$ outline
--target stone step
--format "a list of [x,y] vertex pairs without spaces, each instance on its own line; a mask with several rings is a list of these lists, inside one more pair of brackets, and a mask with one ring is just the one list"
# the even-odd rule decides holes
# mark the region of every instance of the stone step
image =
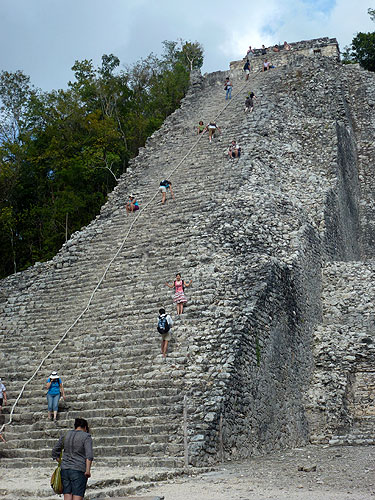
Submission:
[[[159,457],[169,456],[171,454],[172,456],[181,457],[183,456],[183,445],[171,444],[160,442],[161,443],[141,444],[137,443],[136,445],[128,444],[116,445],[116,456],[121,457],[130,457],[140,455],[147,455],[148,453],[152,456]],[[31,459],[36,458],[51,458],[51,449],[44,448],[34,449],[27,445],[27,448],[9,449],[2,449],[1,454],[3,458],[19,458],[26,455],[25,451],[28,450],[27,456]],[[105,446],[101,445],[97,449],[98,454],[104,459],[113,455],[114,450],[112,445]]]
[[[164,434],[158,434],[146,435],[142,434],[132,435],[108,436],[100,436],[102,435],[93,436],[98,455],[101,455],[101,450],[108,447],[117,448],[117,446],[123,446],[127,445],[134,446],[140,446],[144,445],[151,446],[155,446],[161,443],[168,444],[170,435],[167,426],[166,427]],[[24,439],[14,439],[7,441],[2,448],[2,452],[6,452],[12,450],[16,450],[22,448],[28,448],[36,450],[43,450],[50,454],[53,447],[56,443],[61,432],[61,430],[57,437],[50,437],[44,436],[41,438],[36,438],[35,434]],[[178,443],[178,441],[174,439],[174,444]],[[179,441],[181,443],[183,438],[181,437]],[[7,433],[7,437],[9,440],[9,436]]]
[[[133,416],[138,418],[152,416],[165,416],[168,420],[179,417],[182,413],[182,403],[178,402],[174,402],[172,406],[165,406],[143,407],[138,405],[138,407],[131,407],[103,408],[86,409],[84,406],[82,409],[72,410],[68,409],[64,414],[64,418],[72,421],[77,417],[85,418],[89,420],[95,417],[117,416],[124,417],[129,417]],[[23,421],[33,421],[38,419],[45,414],[43,413],[40,406],[33,412],[26,407],[21,413],[14,413],[13,418],[14,422]]]
[[[130,383],[132,387],[136,384],[146,386],[151,379],[155,384],[171,377],[164,373],[170,369],[178,369],[187,362],[186,353],[187,346],[181,348],[182,352],[170,352],[165,365],[160,354],[160,341],[156,341],[153,355],[146,360],[145,359],[143,367],[138,360],[124,363],[120,360],[116,361],[112,361],[110,357],[93,362],[87,367],[82,363],[74,363],[70,366],[77,369],[79,374],[80,385],[84,384],[90,388],[92,384],[94,391],[99,383],[105,380],[108,384],[112,385],[117,389],[121,389],[125,386]],[[40,374],[30,382],[29,389],[37,388],[42,390],[45,387],[47,378],[52,369],[59,365],[64,366],[64,372],[60,372],[65,388],[72,387],[76,387],[77,383],[70,374],[64,377],[66,366],[61,364],[65,360],[57,358],[43,374]],[[21,389],[21,383],[15,381],[12,385],[12,391],[9,385],[14,378],[9,375],[7,383],[9,397]],[[87,369],[91,367],[99,370],[98,375],[94,375],[90,376],[91,371]],[[106,375],[100,375],[100,368],[106,370]],[[178,340],[175,339],[171,341],[171,349]],[[194,340],[195,344],[199,345],[198,341]],[[135,377],[137,377],[137,382],[134,381]]]
[[[118,399],[119,395],[119,391],[123,391],[124,396],[126,394],[123,399],[137,400],[157,397],[156,394],[155,387],[159,387],[154,384],[152,388],[146,387],[134,388],[117,384],[116,387],[111,386],[112,390],[102,391],[102,387],[99,383],[95,386],[90,384],[90,393],[84,392],[83,393],[78,390],[71,391],[72,396],[74,396],[74,400],[78,402],[84,402],[93,401],[97,402]],[[29,390],[24,390],[23,397],[20,401],[20,404],[24,398],[26,405],[28,402],[31,404],[36,402],[45,397],[47,391],[35,389],[33,391]],[[180,387],[170,386],[170,381],[162,380],[163,388],[159,394],[163,397],[177,396],[180,395],[181,391]],[[97,394],[97,398],[93,399],[93,394]]]
[[[110,411],[107,415],[103,409],[100,416],[92,416],[89,421],[90,428],[96,429],[103,427],[110,429],[118,428],[122,429],[138,427],[150,427],[157,430],[161,425],[162,429],[166,424],[170,428],[180,429],[181,425],[181,414],[174,416],[173,414],[165,415],[154,414],[150,415],[124,415],[120,416],[116,414],[112,415]],[[16,436],[18,432],[22,435],[26,433],[32,433],[36,431],[46,432],[47,435],[63,432],[71,428],[75,418],[82,415],[80,414],[67,416],[66,413],[59,413],[57,425],[49,420],[46,412],[40,412],[34,422],[27,423],[23,420],[19,418],[15,418],[13,424],[5,427],[4,433],[7,434],[8,430],[12,436]]]
[[[178,468],[184,466],[183,458],[179,457],[172,457],[144,456],[140,455],[127,457],[114,455],[109,455],[104,458],[101,457],[95,458],[95,464],[115,467],[128,466],[150,467],[171,468]],[[36,457],[30,458],[26,454],[22,457],[4,457],[0,456],[2,468],[15,468],[20,469],[26,467],[41,467],[50,466],[52,471],[55,463],[51,459],[50,457]],[[27,448],[23,451],[27,452]]]
[[[122,395],[116,394],[116,399],[103,400],[98,397],[98,399],[81,401],[75,399],[71,406],[74,406],[74,411],[89,410],[97,409],[98,404],[105,404],[106,407],[111,408],[119,408],[120,406],[124,409],[132,408],[135,409],[141,404],[152,407],[160,405],[173,405],[176,403],[181,401],[181,394],[171,395],[159,395],[140,398],[135,398],[127,397],[126,391],[123,391]],[[40,399],[25,400],[25,399],[20,401],[18,407],[20,411],[24,411],[24,407],[26,407],[28,413],[38,411],[40,410]]]
[[[7,426],[5,431],[7,436],[8,442],[12,448],[15,439],[27,433],[28,439],[43,439],[50,437],[57,439],[59,435],[67,429],[62,428],[64,423],[72,424],[65,420],[61,421],[59,418],[57,424],[47,421],[40,422],[38,426],[38,430],[34,429],[36,424],[28,425]],[[161,423],[142,425],[130,425],[122,426],[116,423],[116,432],[118,436],[124,437],[145,436],[167,434],[175,432],[180,432],[181,428],[181,423],[163,419],[165,420]],[[102,423],[104,419],[91,419],[90,424],[90,433],[94,436],[106,437],[107,436],[111,437],[113,433],[113,427],[107,427],[103,428]],[[121,424],[121,419],[117,417],[115,421]]]

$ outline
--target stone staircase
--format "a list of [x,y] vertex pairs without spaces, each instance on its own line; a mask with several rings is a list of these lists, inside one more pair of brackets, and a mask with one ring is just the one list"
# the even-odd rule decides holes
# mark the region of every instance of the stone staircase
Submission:
[[[123,247],[120,247],[134,217],[123,210],[129,192],[135,192],[142,208],[151,200],[161,179],[166,177],[196,142],[194,128],[200,119],[208,122],[219,114],[225,105],[223,85],[226,73],[214,73],[194,85],[181,106],[149,140],[96,219],[81,232],[75,233],[53,260],[2,281],[0,289],[0,346],[1,376],[7,385],[10,404],[38,364],[87,305],[93,290],[116,252],[120,250],[85,313],[28,386],[15,411],[14,424],[5,428],[7,443],[0,448],[1,465],[8,467],[43,464],[49,460],[52,446],[62,430],[70,429],[74,416],[87,418],[92,429],[97,464],[179,467],[184,464],[184,437],[188,440],[189,463],[215,462],[219,456],[236,457],[308,441],[302,398],[311,373],[310,335],[320,316],[320,267],[326,255],[342,254],[354,258],[358,250],[353,242],[355,220],[345,216],[351,193],[342,192],[337,172],[337,154],[339,121],[348,124],[342,90],[346,80],[342,66],[326,58],[293,58],[293,65],[253,75],[246,85],[241,72],[233,73],[234,94],[240,92],[216,120],[223,133],[210,145],[205,135],[171,177],[177,201],[161,206],[158,196],[138,219]],[[176,319],[167,362],[162,362],[156,324],[157,311],[162,306],[174,313],[170,291],[164,284],[178,272],[194,282],[187,292],[189,300],[184,316]],[[47,420],[44,384],[52,368],[58,370],[66,389],[67,403],[62,403],[57,426]],[[244,150],[241,158],[232,162],[226,157],[226,148],[234,136]],[[253,114],[243,113],[243,102],[250,89],[258,96]],[[184,399],[188,417],[184,422]]]
[[[206,238],[195,224],[217,199],[218,184],[231,182],[223,150],[232,137],[233,129],[231,120],[222,127],[224,135],[210,145],[206,137],[173,177],[177,202],[168,201],[166,207],[160,206],[159,197],[141,218],[95,296],[87,312],[29,385],[15,410],[14,425],[6,428],[7,443],[1,450],[2,466],[12,466],[43,463],[50,457],[51,449],[62,429],[69,428],[77,415],[89,420],[99,462],[174,467],[183,465],[182,401],[187,389],[185,379],[189,340],[199,334],[200,317],[212,302],[215,286],[212,280],[196,269],[200,261],[197,240],[202,246]],[[176,132],[154,152],[141,155],[144,168],[130,187],[122,185],[117,208],[108,220],[105,215],[88,228],[85,247],[72,239],[54,262],[39,266],[42,271],[32,281],[25,277],[25,287],[3,302],[2,335],[2,373],[6,374],[10,404],[39,361],[54,345],[64,331],[84,308],[102,272],[122,241],[133,219],[123,211],[128,192],[136,190],[141,207],[152,197],[160,182],[198,138],[192,134],[198,119],[210,120],[225,106],[221,84],[203,93],[194,115],[186,123],[182,120]],[[174,274],[182,269],[185,277],[194,272],[194,290],[184,318],[176,318],[175,335],[166,364],[162,363],[156,320],[159,307],[163,305],[174,314],[170,292],[164,285],[165,280],[173,281]],[[45,381],[51,369],[57,369],[66,389],[67,403],[62,402],[57,427],[46,419]],[[203,187],[194,188],[195,178],[203,179]],[[149,158],[153,169],[146,166]],[[209,161],[214,167],[204,168]]]

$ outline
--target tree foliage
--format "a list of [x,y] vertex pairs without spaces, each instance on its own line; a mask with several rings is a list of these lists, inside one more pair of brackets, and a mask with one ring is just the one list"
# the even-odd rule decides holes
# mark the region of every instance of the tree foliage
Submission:
[[51,258],[70,235],[94,218],[119,178],[145,141],[178,106],[189,85],[189,71],[203,64],[203,49],[198,43],[180,42],[163,42],[164,51],[161,57],[152,54],[129,67],[120,70],[120,60],[113,54],[103,55],[101,64],[96,68],[91,60],[75,61],[72,69],[74,77],[65,90],[45,92],[33,87],[28,76],[19,71],[13,73],[2,71],[0,75],[0,277],[24,269],[33,263]]
[[[364,33],[360,32],[353,38],[351,46],[346,46],[342,56],[343,64],[358,63],[365,69],[369,71],[375,71],[375,32]],[[371,19],[375,22],[375,9],[368,8],[368,13]]]
[[354,60],[358,62],[365,69],[371,71],[375,71],[375,32],[370,33],[358,33],[352,42],[352,55]]

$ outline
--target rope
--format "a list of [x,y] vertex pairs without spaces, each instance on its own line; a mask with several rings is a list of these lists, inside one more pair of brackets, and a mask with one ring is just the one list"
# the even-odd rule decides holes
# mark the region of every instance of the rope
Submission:
[[[108,264],[94,289],[91,294],[86,306],[64,333],[60,339],[55,345],[43,358],[31,376],[23,385],[20,392],[12,406],[8,421],[3,424],[0,429],[0,434],[2,433],[6,425],[10,425],[13,421],[14,410],[23,394],[26,387],[35,377],[45,362],[65,339],[69,333],[84,315],[88,310],[97,291],[103,282],[108,271],[122,250],[132,229],[137,221],[155,199],[159,192],[157,191],[151,198],[143,208],[138,211],[131,224],[117,251]],[[171,177],[202,139],[205,130],[198,138],[178,164],[166,176]],[[245,85],[229,100],[214,119],[215,121],[222,114],[232,101],[235,98],[242,92],[247,85],[247,80]]]

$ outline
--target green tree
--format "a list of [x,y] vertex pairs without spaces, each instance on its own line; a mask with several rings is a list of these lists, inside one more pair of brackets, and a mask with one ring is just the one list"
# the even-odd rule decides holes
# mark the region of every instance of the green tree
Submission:
[[17,272],[16,247],[15,249],[16,240],[15,236],[16,232],[16,220],[12,207],[7,206],[0,209],[0,229],[1,227],[0,235],[0,248],[3,257],[0,269],[2,269],[2,274],[5,275],[11,272]]
[[[375,71],[375,32],[364,33],[360,32],[353,39],[350,47],[346,46],[342,58],[344,64],[357,62],[365,69],[371,71]],[[375,22],[375,9],[368,8],[368,13],[371,19]]]
[[202,65],[203,50],[197,43],[165,41],[161,58],[152,54],[126,69],[120,69],[120,60],[113,54],[103,55],[101,64],[96,68],[91,60],[75,61],[72,69],[74,76],[67,89],[45,92],[32,87],[29,77],[20,72],[0,72],[0,277],[6,275],[52,257],[71,234],[90,222],[99,212],[107,196],[127,167],[129,160],[136,155],[147,139],[179,105],[189,85],[189,71]]
[[20,141],[22,132],[27,128],[27,109],[32,95],[35,91],[30,84],[30,78],[19,71],[12,73],[3,70],[0,74],[0,138],[1,142]]
[[199,69],[202,67],[204,58],[203,53],[203,48],[200,43],[196,42],[192,43],[193,42],[186,42],[182,44],[181,51],[184,57],[188,64],[190,71],[194,69]]
[[365,69],[371,71],[375,71],[375,32],[370,33],[358,33],[352,42],[352,53],[354,60],[358,62]]
[[353,64],[357,62],[354,57],[353,55],[351,46],[346,46],[345,45],[344,50],[341,54],[341,60],[343,64]]

